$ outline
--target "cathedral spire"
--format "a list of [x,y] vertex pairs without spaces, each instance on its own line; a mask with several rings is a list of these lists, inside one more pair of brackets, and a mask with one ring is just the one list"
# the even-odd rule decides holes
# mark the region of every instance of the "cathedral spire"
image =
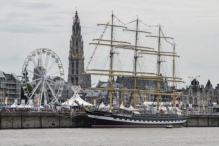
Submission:
[[83,42],[81,32],[80,20],[78,14],[77,10],[76,9],[74,20],[73,18],[72,33],[70,42],[69,59],[68,77],[68,81],[69,85],[76,85],[76,86],[80,85],[83,87],[91,87],[91,79],[90,75],[83,75],[84,71],[84,57]]
[[79,17],[78,16],[77,10],[76,9],[75,17],[76,21]]

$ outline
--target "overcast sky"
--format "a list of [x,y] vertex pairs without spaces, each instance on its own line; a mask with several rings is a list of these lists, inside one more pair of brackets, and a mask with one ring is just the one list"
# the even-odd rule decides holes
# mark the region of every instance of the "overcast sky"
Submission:
[[105,23],[109,21],[112,10],[116,16],[126,23],[136,19],[136,15],[141,20],[148,24],[161,24],[166,35],[174,37],[174,40],[177,45],[176,50],[180,56],[180,74],[186,82],[183,86],[190,84],[189,76],[195,77],[200,75],[199,79],[202,84],[206,84],[209,78],[214,86],[219,82],[219,56],[219,8],[219,0],[164,0],[112,0],[108,1],[104,0],[31,0],[0,0],[0,70],[9,73],[21,74],[22,66],[25,59],[30,52],[38,48],[49,48],[58,54],[65,68],[66,77],[68,70],[68,62],[69,42],[72,31],[71,29],[75,12],[77,7],[81,23],[83,40],[84,40],[85,64],[86,65],[91,54],[93,46],[88,45],[96,35],[97,23]]

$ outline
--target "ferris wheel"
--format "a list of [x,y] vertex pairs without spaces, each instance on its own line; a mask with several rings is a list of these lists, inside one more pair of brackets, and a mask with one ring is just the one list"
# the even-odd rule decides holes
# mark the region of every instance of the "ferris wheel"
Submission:
[[[56,53],[49,49],[45,48],[40,48],[42,49],[37,49],[33,51],[27,56],[23,65],[22,72],[23,77],[22,78],[21,84],[24,91],[24,95],[28,98],[28,102],[34,98],[34,94],[39,94],[40,96],[40,105],[43,100],[43,99],[48,101],[48,104],[53,104],[59,101],[57,100],[61,97],[64,86],[64,69],[62,64],[61,61]],[[31,85],[32,87],[32,91],[29,91],[28,86]]]

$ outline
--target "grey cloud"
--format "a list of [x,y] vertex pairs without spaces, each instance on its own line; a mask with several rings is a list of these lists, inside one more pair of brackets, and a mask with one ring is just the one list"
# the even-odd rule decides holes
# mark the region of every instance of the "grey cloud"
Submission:
[[32,10],[33,9],[45,9],[50,8],[53,6],[51,4],[45,3],[30,3],[26,5],[26,9],[27,8]]
[[0,31],[15,33],[49,33],[56,32],[49,29],[46,29],[38,27],[26,26],[27,27],[21,26],[8,26],[4,27],[0,27]]
[[11,7],[9,6],[14,7],[22,7],[26,9],[36,10],[43,9],[51,8],[52,6],[52,4],[44,3],[34,3],[22,2],[15,0],[7,0],[9,1],[0,0],[1,5],[0,6],[1,7],[9,7],[7,6]]
[[42,17],[41,20],[48,20],[46,21],[50,20],[54,20],[61,19],[61,17],[55,16],[49,16],[45,17]]
[[28,17],[31,15],[26,13],[25,13],[11,12],[9,13],[8,14],[7,12],[6,17],[11,19],[15,18],[24,17]]

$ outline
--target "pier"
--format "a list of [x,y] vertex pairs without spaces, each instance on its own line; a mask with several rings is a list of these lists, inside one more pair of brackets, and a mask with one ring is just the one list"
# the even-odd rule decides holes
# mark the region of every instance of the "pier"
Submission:
[[187,121],[184,125],[186,127],[219,127],[219,115],[217,114],[204,114],[202,115],[190,115],[188,120]]
[[83,113],[73,113],[71,116],[70,112],[22,112],[0,112],[0,129],[24,129],[43,128],[71,128],[84,127],[88,127],[88,123],[86,122],[89,122],[88,117]]

